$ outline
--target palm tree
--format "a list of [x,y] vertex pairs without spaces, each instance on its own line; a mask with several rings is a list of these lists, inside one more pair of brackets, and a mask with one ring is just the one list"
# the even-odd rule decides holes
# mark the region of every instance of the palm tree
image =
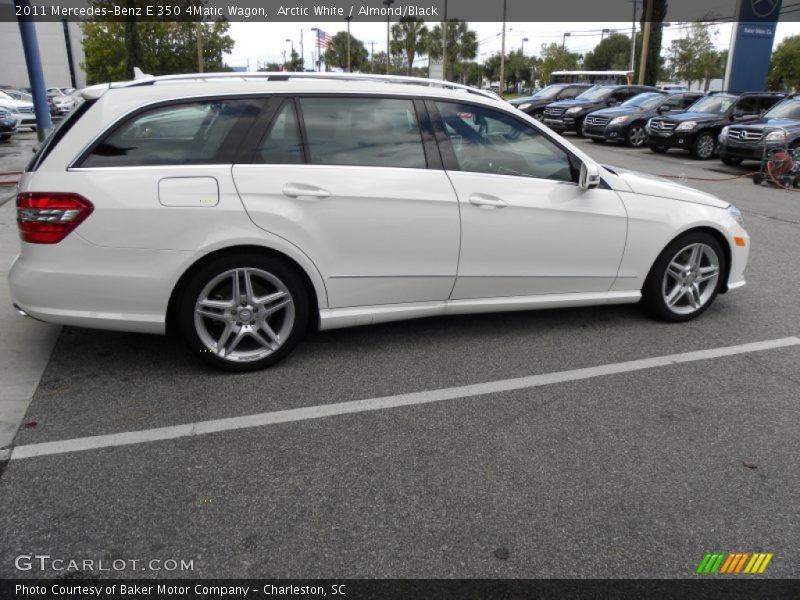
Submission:
[[423,20],[410,17],[403,17],[399,22],[392,26],[392,53],[398,54],[405,53],[407,63],[406,67],[407,75],[411,75],[414,61],[416,55],[425,49],[429,32]]
[[[476,33],[469,29],[467,22],[454,19],[447,20],[446,61],[444,68],[444,79],[450,79],[455,61],[473,60],[477,54],[478,45]],[[442,33],[441,26],[436,25],[429,36],[427,47],[429,56],[434,59],[442,59]]]

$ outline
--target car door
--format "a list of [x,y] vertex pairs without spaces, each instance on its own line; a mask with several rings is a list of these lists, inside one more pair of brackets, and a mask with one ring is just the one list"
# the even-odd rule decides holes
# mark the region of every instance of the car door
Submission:
[[627,223],[626,211],[618,195],[606,187],[584,191],[576,183],[577,159],[541,130],[505,112],[481,105],[447,101],[428,102],[437,126],[436,131],[448,175],[456,191],[461,208],[462,236],[458,275],[452,299],[465,299],[608,291],[614,282],[625,246]]
[[325,282],[330,308],[446,300],[455,282],[460,234],[458,201],[441,163],[424,106],[407,97],[368,97],[348,95],[308,96],[282,99],[253,154],[237,163],[233,170],[234,180],[248,214],[256,225],[293,243],[315,263]]

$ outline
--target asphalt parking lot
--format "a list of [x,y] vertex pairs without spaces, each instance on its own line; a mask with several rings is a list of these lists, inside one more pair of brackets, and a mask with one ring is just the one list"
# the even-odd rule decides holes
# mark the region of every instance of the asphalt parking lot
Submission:
[[[576,141],[599,161],[651,173],[686,178],[689,184],[731,200],[742,209],[753,242],[746,287],[721,297],[700,319],[680,326],[654,322],[630,306],[427,319],[315,334],[278,368],[234,376],[204,369],[171,338],[62,328],[14,443],[17,454],[0,469],[0,577],[60,577],[63,572],[16,570],[18,555],[43,554],[66,559],[192,561],[192,571],[142,571],[131,566],[115,574],[136,577],[160,576],[310,578],[591,577],[691,577],[706,551],[775,553],[765,576],[800,577],[800,512],[796,503],[800,487],[800,301],[800,194],[754,185],[749,180],[697,181],[688,178],[724,178],[749,170],[699,162],[680,152],[662,154]],[[665,361],[640,362],[669,355]]]

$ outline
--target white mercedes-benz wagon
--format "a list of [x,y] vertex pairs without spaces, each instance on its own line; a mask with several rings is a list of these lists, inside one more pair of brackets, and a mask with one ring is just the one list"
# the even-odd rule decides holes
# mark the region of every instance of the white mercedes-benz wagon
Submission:
[[161,334],[174,328],[197,356],[218,367],[241,371],[261,368],[283,359],[311,328],[326,329],[437,315],[640,302],[658,319],[685,322],[707,309],[717,295],[742,286],[750,243],[739,211],[727,201],[666,180],[600,165],[554,132],[490,94],[454,84],[410,78],[321,74],[258,74],[150,77],[86,89],[85,100],[41,146],[21,178],[17,201],[21,251],[8,274],[14,302],[21,312],[44,321],[75,326]]

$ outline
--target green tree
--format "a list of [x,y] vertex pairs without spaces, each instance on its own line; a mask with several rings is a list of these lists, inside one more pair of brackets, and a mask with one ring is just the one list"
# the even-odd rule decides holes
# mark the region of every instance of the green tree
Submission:
[[[477,54],[478,45],[476,33],[468,28],[468,23],[455,19],[448,19],[446,30],[446,63],[444,67],[444,77],[447,81],[453,77],[455,62],[473,60]],[[431,32],[428,38],[427,48],[428,56],[439,61],[442,57],[443,37],[441,25],[437,25]]]
[[711,79],[721,77],[724,71],[727,53],[715,51],[714,38],[708,24],[695,21],[681,38],[672,41],[667,53],[672,78],[678,80],[686,80],[690,85],[695,81],[704,82],[704,89],[708,91]]
[[391,32],[392,36],[391,47],[392,53],[404,55],[406,66],[406,74],[411,75],[415,57],[420,53],[424,53],[429,32],[423,20],[414,18],[404,17],[392,27]]
[[540,78],[544,84],[549,83],[552,72],[562,70],[573,70],[577,69],[581,58],[579,54],[570,52],[569,50],[556,43],[543,44],[541,48],[541,65],[539,71]]
[[327,67],[337,67],[347,71],[348,66],[347,47],[348,34],[350,36],[350,63],[352,70],[363,70],[363,65],[368,62],[369,54],[362,42],[350,34],[344,31],[338,33],[331,39],[323,56],[323,59]]
[[300,57],[298,52],[294,49],[291,50],[290,60],[286,62],[285,69],[286,71],[295,72],[302,72],[304,67],[303,61]]
[[[132,68],[136,66],[146,73],[156,75],[198,72],[196,24],[192,22],[104,22],[96,21],[83,24],[85,62],[83,66],[86,71],[88,84],[123,80],[132,77]],[[203,52],[204,70],[210,72],[229,70],[222,56],[233,49],[234,41],[228,34],[229,24],[223,21],[203,23]],[[137,36],[140,51],[135,50]]]
[[800,35],[795,35],[786,38],[780,43],[772,55],[767,81],[769,88],[775,90],[780,90],[795,89],[800,87]]
[[584,68],[587,70],[627,70],[629,66],[630,46],[630,37],[618,33],[614,33],[603,39],[595,48],[584,57]]

